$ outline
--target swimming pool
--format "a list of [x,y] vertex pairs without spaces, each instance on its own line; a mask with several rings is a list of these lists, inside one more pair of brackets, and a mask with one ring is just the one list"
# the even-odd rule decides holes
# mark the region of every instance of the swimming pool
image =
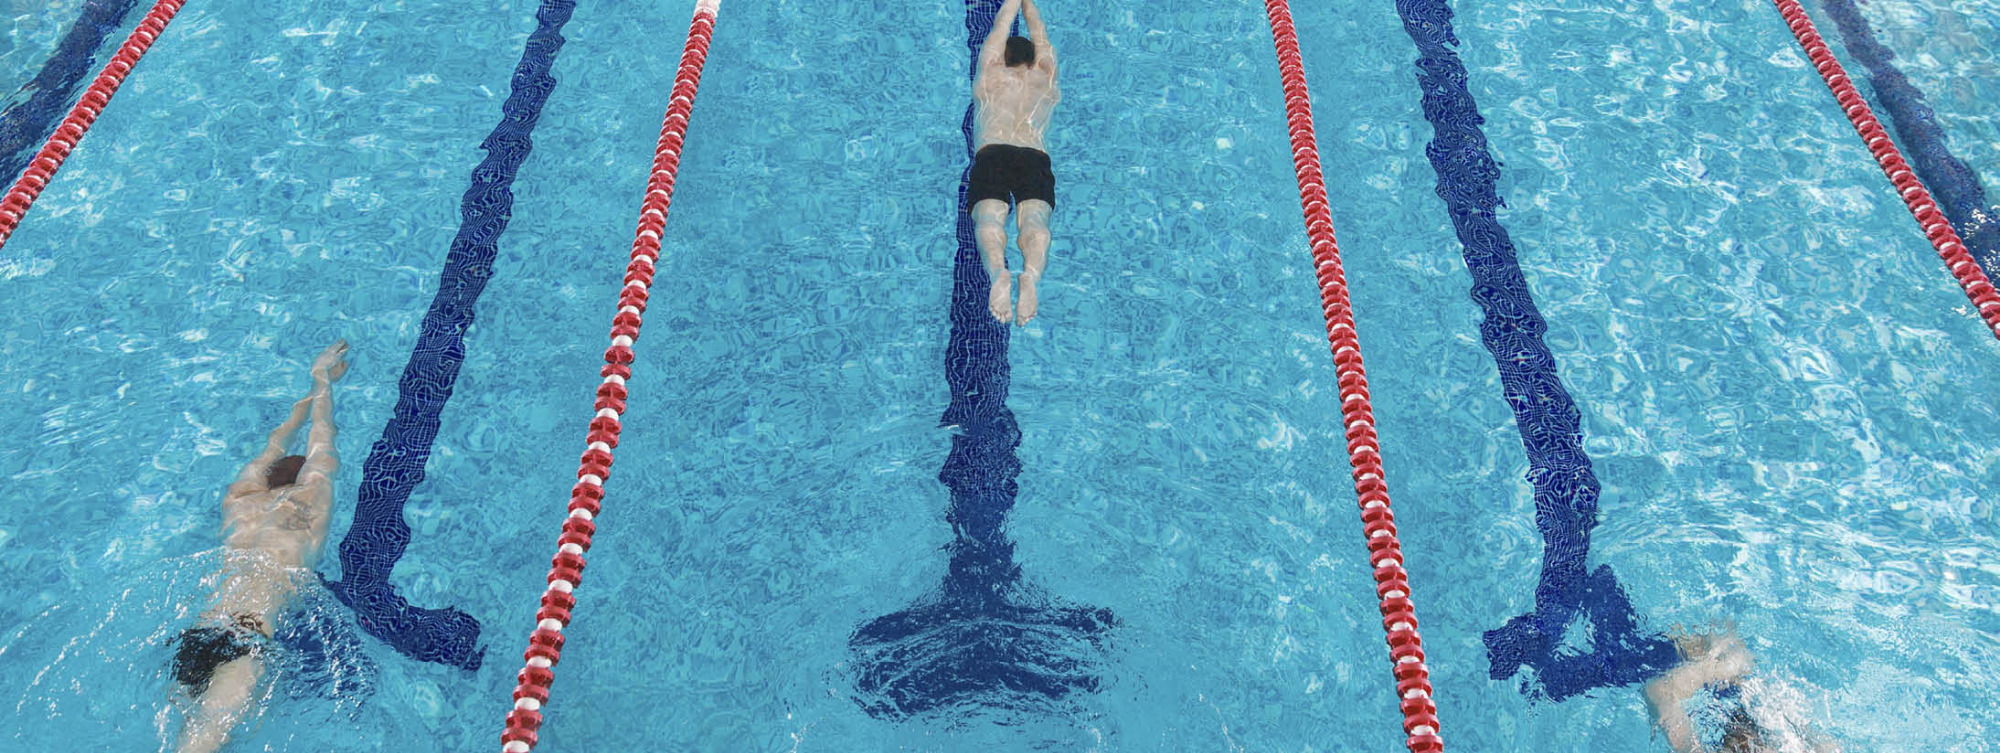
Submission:
[[[956,187],[963,169],[967,4],[735,3],[723,9],[703,76],[604,513],[542,736],[544,750],[1395,750],[1402,742],[1344,461],[1337,395],[1301,225],[1270,32],[1261,4],[1089,3],[1046,7],[1066,71],[1052,146],[1061,197],[1043,314],[1007,347],[1021,491],[1006,524],[1024,580],[1049,599],[1117,616],[1090,668],[1099,686],[1044,705],[960,704],[949,714],[871,715],[852,638],[865,623],[919,603],[947,577],[948,491],[936,479],[963,427],[944,429]],[[1997,412],[1976,387],[2000,354],[1765,0],[1458,4],[1454,21],[1511,237],[1602,493],[1589,564],[1612,567],[1645,633],[1733,619],[1777,696],[1853,750],[1989,751],[2000,690],[2000,569],[1994,565]],[[324,574],[333,579],[372,444],[382,436],[461,221],[458,213],[536,21],[537,4],[195,2],[176,18],[0,253],[5,379],[0,567],[19,588],[0,608],[7,748],[158,749],[178,724],[168,705],[170,640],[202,608],[222,488],[304,384],[304,366],[326,341],[349,339],[355,364],[336,396],[345,458]],[[312,587],[310,632],[335,661],[292,669],[238,749],[319,750],[494,748],[598,379],[595,371],[691,2],[577,4],[539,118],[428,464],[404,511],[413,532],[392,583],[414,606],[460,609],[484,625],[478,671],[410,659],[359,628],[334,595]],[[1431,137],[1397,3],[1294,7],[1379,429],[1448,746],[1457,750],[1662,751],[1635,686],[1549,699],[1532,671],[1492,680],[1484,634],[1533,609],[1543,555],[1522,435],[1482,336],[1467,265],[1425,148]],[[1992,2],[1874,0],[1863,11],[1974,173],[2000,172]],[[32,80],[85,4],[74,0],[7,6],[5,81]],[[1858,69],[1817,2],[1810,5],[1837,53]]]

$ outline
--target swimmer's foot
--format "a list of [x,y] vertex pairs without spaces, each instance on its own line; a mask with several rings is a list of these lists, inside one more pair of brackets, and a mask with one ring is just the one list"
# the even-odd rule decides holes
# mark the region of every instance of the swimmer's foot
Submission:
[[1011,291],[1011,273],[1003,271],[992,275],[993,280],[990,297],[990,309],[993,316],[1003,324],[1011,322],[1013,318],[1013,309]]
[[1038,305],[1037,283],[1040,275],[1038,271],[1025,270],[1020,276],[1020,286],[1017,323],[1024,326],[1037,315]]

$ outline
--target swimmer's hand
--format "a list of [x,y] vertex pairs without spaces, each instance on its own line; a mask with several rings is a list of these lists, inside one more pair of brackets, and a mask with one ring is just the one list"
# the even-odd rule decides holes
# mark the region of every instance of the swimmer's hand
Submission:
[[1677,641],[1686,662],[1679,671],[1697,686],[1737,681],[1749,673],[1752,663],[1752,658],[1743,640],[1732,631],[1722,631],[1714,634],[1680,636]]
[[1737,636],[1731,634],[1713,642],[1711,651],[1704,663],[1712,674],[1709,682],[1723,682],[1739,680],[1748,674],[1752,663],[1752,657],[1743,641]]
[[348,365],[344,358],[349,346],[344,340],[338,340],[321,353],[314,362],[311,373],[315,380],[330,383],[339,379],[346,372]]

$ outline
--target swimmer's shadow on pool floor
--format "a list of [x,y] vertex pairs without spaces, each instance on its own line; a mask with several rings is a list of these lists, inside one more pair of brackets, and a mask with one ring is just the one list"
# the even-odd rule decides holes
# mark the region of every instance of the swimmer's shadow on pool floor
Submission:
[[1118,621],[1108,609],[1063,605],[1028,588],[1011,585],[999,590],[948,588],[911,608],[868,621],[849,638],[855,656],[857,701],[873,717],[892,719],[965,708],[1059,713],[1075,695],[1096,692],[1100,688],[1107,638]]

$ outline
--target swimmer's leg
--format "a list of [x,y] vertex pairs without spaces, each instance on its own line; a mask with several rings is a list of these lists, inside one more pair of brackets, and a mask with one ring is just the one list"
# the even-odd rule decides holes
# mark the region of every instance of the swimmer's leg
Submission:
[[987,272],[992,283],[990,298],[991,314],[1002,323],[1012,321],[1011,276],[1006,267],[1005,253],[1007,242],[1005,225],[1009,209],[1007,201],[988,198],[975,203],[971,212],[975,225],[975,236]]
[[1024,269],[1020,276],[1021,289],[1019,294],[1018,323],[1025,325],[1037,315],[1038,303],[1037,284],[1045,269],[1051,237],[1048,223],[1053,210],[1049,203],[1040,199],[1030,199],[1020,202],[1017,211],[1018,235],[1017,241],[1024,258]]
[[209,753],[220,750],[228,740],[231,732],[249,718],[262,669],[260,658],[254,654],[225,663],[217,668],[207,690],[198,700],[199,706],[189,714],[181,734],[177,750],[181,753]]

